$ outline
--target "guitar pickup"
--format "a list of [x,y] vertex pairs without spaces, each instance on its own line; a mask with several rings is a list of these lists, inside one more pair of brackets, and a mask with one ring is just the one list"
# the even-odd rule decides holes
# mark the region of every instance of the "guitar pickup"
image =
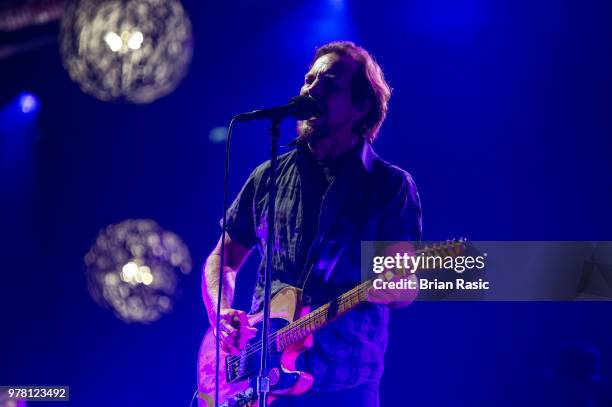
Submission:
[[227,356],[225,360],[226,366],[226,380],[228,384],[232,382],[243,378],[250,373],[247,369],[247,355],[246,351],[242,351],[237,359],[233,356]]

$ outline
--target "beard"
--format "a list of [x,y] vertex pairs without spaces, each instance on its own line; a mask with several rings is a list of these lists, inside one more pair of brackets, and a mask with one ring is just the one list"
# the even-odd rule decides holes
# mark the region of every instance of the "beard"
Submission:
[[301,140],[316,141],[322,140],[330,136],[331,132],[326,120],[325,121],[325,117],[321,122],[316,122],[319,120],[303,120],[297,122],[297,131],[298,135]]

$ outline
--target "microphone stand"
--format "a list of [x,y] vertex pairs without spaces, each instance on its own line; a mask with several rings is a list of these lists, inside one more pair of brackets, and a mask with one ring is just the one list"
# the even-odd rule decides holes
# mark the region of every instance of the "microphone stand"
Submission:
[[263,322],[263,327],[261,339],[261,350],[260,371],[257,380],[258,407],[266,407],[269,390],[269,379],[267,373],[267,361],[269,350],[270,308],[271,294],[271,279],[273,263],[273,250],[275,242],[275,213],[276,187],[277,155],[277,150],[278,140],[280,136],[280,124],[283,117],[279,115],[271,118],[270,135],[271,142],[270,159],[270,167],[269,188],[267,226],[266,263],[264,274]]
[[[224,208],[222,225],[223,233],[221,244],[221,260],[220,264],[217,309],[217,316],[220,311],[223,275],[227,202],[227,184],[229,169],[229,143],[234,121],[246,121],[267,118],[271,119],[270,132],[271,143],[270,162],[269,192],[267,228],[266,261],[264,276],[263,321],[262,325],[260,370],[257,377],[256,386],[259,407],[266,407],[269,393],[269,381],[267,369],[267,362],[269,351],[270,312],[271,290],[271,281],[273,262],[273,251],[275,243],[275,204],[276,196],[277,148],[280,135],[280,125],[285,116],[292,116],[299,120],[315,115],[319,115],[324,112],[311,96],[299,96],[291,99],[288,105],[275,108],[252,111],[234,116],[230,124],[226,146],[226,157],[224,181]],[[219,338],[220,324],[220,318],[217,317],[216,330],[216,364],[215,387],[215,407],[218,407],[219,387],[220,353],[220,342]]]

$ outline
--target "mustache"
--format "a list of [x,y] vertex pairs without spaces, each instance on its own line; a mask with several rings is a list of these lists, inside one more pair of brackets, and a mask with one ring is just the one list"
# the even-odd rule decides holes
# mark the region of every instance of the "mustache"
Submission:
[[329,128],[325,119],[319,123],[315,125],[310,119],[308,120],[297,121],[297,132],[300,139],[313,141],[320,140],[327,138],[331,133]]

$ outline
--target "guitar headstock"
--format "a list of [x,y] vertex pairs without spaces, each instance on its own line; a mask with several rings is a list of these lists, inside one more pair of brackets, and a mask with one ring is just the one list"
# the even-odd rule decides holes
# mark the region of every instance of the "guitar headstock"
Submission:
[[423,247],[417,251],[418,254],[422,254],[426,256],[447,257],[454,257],[462,255],[465,252],[467,239],[465,238],[459,238],[457,239],[453,239],[438,243],[432,243]]
[[[415,284],[417,278],[414,274],[421,271],[429,271],[446,270],[455,263],[455,259],[465,254],[467,246],[465,238],[434,242],[418,247],[414,247],[411,242],[395,242],[385,248],[383,252],[386,256],[378,256],[376,266],[384,268],[372,271],[377,274],[376,279],[371,282],[376,290],[380,288],[373,285],[382,279],[379,285],[384,293],[386,282],[400,285],[389,286],[389,290],[393,291],[394,287],[408,297],[401,300],[391,300],[403,302],[408,298],[410,303],[414,298],[414,286],[405,292],[403,284]],[[371,286],[366,282],[366,286]],[[412,280],[407,282],[403,280]]]
[[410,258],[408,266],[402,266],[398,265],[390,270],[387,278],[398,277],[406,277],[418,271],[433,270],[443,268],[444,259],[449,257],[453,258],[463,255],[466,249],[466,243],[467,239],[463,238],[447,240],[444,242],[433,242],[417,248],[411,247],[409,242],[396,242],[401,244],[392,245],[387,248],[386,255],[393,257],[398,253],[404,252]]

